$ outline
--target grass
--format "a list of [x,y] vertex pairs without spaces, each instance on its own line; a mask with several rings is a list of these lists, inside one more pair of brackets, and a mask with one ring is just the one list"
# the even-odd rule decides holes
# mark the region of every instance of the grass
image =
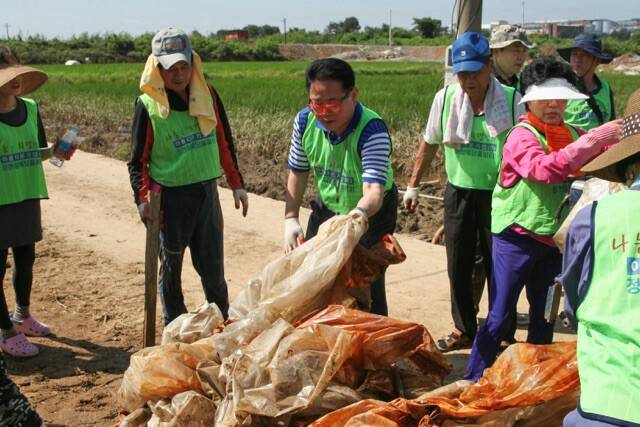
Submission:
[[[204,64],[207,80],[217,88],[225,105],[240,150],[248,150],[256,154],[285,161],[294,115],[308,102],[303,80],[306,62],[226,62]],[[127,129],[130,125],[136,97],[139,93],[138,84],[143,64],[93,64],[73,67],[50,65],[40,67],[50,75],[50,81],[33,95],[43,106],[44,123],[50,126],[52,137],[70,124],[78,124],[109,135],[119,129]],[[413,153],[419,136],[424,126],[433,97],[441,84],[443,69],[441,64],[428,63],[378,62],[357,62],[353,64],[356,73],[360,100],[381,115],[389,127],[394,143],[394,163],[399,172],[406,173],[411,166]],[[621,116],[629,95],[640,86],[640,76],[626,76],[618,74],[604,74],[603,78],[611,82],[616,98],[616,110]],[[128,156],[128,147],[118,147],[109,153],[123,159]],[[108,140],[103,142],[105,147],[110,145]],[[124,132],[120,139],[127,140]]]

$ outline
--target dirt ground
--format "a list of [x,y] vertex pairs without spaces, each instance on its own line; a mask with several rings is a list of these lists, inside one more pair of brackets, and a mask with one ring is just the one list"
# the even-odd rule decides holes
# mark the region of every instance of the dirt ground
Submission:
[[[141,348],[142,337],[144,265],[144,228],[139,222],[132,200],[125,163],[94,154],[80,152],[59,170],[46,162],[45,167],[51,200],[43,202],[45,237],[38,245],[32,299],[32,312],[52,327],[55,336],[33,340],[41,350],[41,354],[30,360],[8,359],[9,373],[46,421],[71,426],[110,426],[116,424],[118,412],[116,394],[131,354]],[[398,238],[408,256],[407,262],[390,268],[387,274],[387,290],[391,316],[425,324],[436,338],[450,331],[449,297],[444,248],[401,233]],[[225,270],[232,299],[247,280],[256,276],[265,264],[281,255],[283,202],[251,194],[249,216],[245,219],[234,209],[230,192],[221,188],[221,201],[225,218]],[[203,301],[203,292],[186,255],[182,286],[188,306],[193,309]],[[262,184],[268,191],[260,190],[254,176],[281,179],[266,166],[257,166],[247,175],[248,189],[272,196],[282,189],[272,181]],[[463,373],[468,351],[461,351],[448,356],[455,366],[447,381],[458,379]],[[9,305],[14,306],[9,270],[3,284]],[[422,219],[407,217],[403,226],[419,228]],[[559,334],[557,339],[574,339],[571,335]],[[525,330],[518,330],[518,339],[525,339]],[[429,205],[426,211],[436,211],[435,205]],[[308,214],[305,210],[302,214],[303,225]],[[156,316],[160,325],[160,308]]]

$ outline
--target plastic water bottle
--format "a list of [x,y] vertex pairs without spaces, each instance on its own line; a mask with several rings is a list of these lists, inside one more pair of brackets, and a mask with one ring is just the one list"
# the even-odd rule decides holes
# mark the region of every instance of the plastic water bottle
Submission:
[[64,158],[56,157],[56,152],[64,156],[68,153],[75,149],[75,147],[84,139],[78,136],[79,131],[79,127],[72,127],[64,133],[59,142],[57,146],[53,156],[50,160],[50,163],[57,167],[61,167],[64,162]]

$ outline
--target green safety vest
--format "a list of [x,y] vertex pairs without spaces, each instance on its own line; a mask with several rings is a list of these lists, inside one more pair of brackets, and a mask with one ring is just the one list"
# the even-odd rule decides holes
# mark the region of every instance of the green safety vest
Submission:
[[190,115],[188,111],[179,111],[171,110],[167,118],[163,119],[160,114],[157,104],[149,95],[143,94],[139,98],[144,105],[149,115],[153,130],[154,141],[149,162],[149,174],[153,180],[164,186],[171,187],[186,185],[213,179],[221,176],[221,168],[215,129],[207,137],[201,133],[197,119]]
[[[532,180],[521,178],[514,186],[507,188],[502,187],[498,180],[492,196],[491,233],[498,234],[515,224],[539,235],[553,235],[558,229],[568,212],[563,212],[559,220],[557,216],[557,212],[570,187],[570,180],[559,184],[547,184]],[[517,127],[524,127],[535,135],[543,149],[548,153],[546,138],[531,125],[527,123],[520,122],[513,129]],[[574,141],[579,137],[578,132],[569,125]]]
[[[459,144],[456,148],[450,144],[444,144],[445,169],[449,182],[454,186],[468,189],[493,190],[496,184],[502,156],[502,149],[508,133],[508,129],[493,139],[490,135],[486,123],[486,117],[482,116],[474,116],[473,121],[470,141],[465,144]],[[441,122],[442,134],[444,135],[446,125],[448,121],[454,95],[457,90],[458,84],[445,88],[445,92]],[[512,110],[512,123],[516,122],[514,101],[515,95],[515,89],[508,86],[502,85],[508,102]]]
[[37,122],[38,110],[36,102],[30,99],[20,98],[25,102],[27,118],[23,124],[15,127],[0,122],[0,205],[8,205],[32,199],[43,199],[48,198],[48,194],[44,174],[38,136],[38,126]]
[[584,412],[640,424],[640,225],[637,214],[640,210],[640,191],[626,190],[607,197],[596,203],[593,228],[593,269],[587,293],[576,312],[578,323],[577,357],[581,387],[580,409]]
[[[574,126],[586,131],[596,127],[602,124],[598,120],[597,116],[588,104],[587,100],[569,100],[564,115],[564,120],[566,124]],[[601,87],[593,96],[602,113],[604,123],[613,119],[612,115],[613,107],[611,104],[611,90],[609,85],[605,80],[600,80]]]
[[[380,119],[379,115],[373,111],[363,106],[360,120],[356,127],[344,140],[337,144],[331,144],[325,135],[324,131],[316,125],[317,118],[313,112],[309,112],[308,121],[302,137],[302,146],[309,162],[310,168],[314,173],[317,190],[322,201],[329,209],[338,214],[346,214],[357,206],[358,201],[363,197],[362,182],[363,167],[358,147],[358,143],[363,130],[371,120]],[[393,170],[389,161],[387,172],[385,191],[391,190],[393,184]]]

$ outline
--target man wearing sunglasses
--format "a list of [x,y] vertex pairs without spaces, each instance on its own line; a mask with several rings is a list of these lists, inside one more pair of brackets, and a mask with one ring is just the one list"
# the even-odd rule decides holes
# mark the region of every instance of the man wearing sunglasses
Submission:
[[[362,217],[369,222],[369,228],[359,243],[368,248],[380,241],[384,234],[394,232],[397,219],[397,189],[393,182],[393,173],[390,162],[391,142],[387,128],[378,114],[362,105],[358,100],[358,92],[355,86],[355,75],[350,65],[344,61],[333,58],[315,60],[306,70],[306,86],[309,97],[309,105],[300,111],[295,118],[288,160],[289,173],[287,185],[285,219],[284,250],[288,253],[304,242],[305,236],[298,220],[299,210],[307,184],[309,173],[313,170],[318,196],[311,202],[312,211],[307,228],[306,240],[315,236],[321,223],[338,214]],[[371,285],[371,312],[387,316],[387,309],[384,276]]]

